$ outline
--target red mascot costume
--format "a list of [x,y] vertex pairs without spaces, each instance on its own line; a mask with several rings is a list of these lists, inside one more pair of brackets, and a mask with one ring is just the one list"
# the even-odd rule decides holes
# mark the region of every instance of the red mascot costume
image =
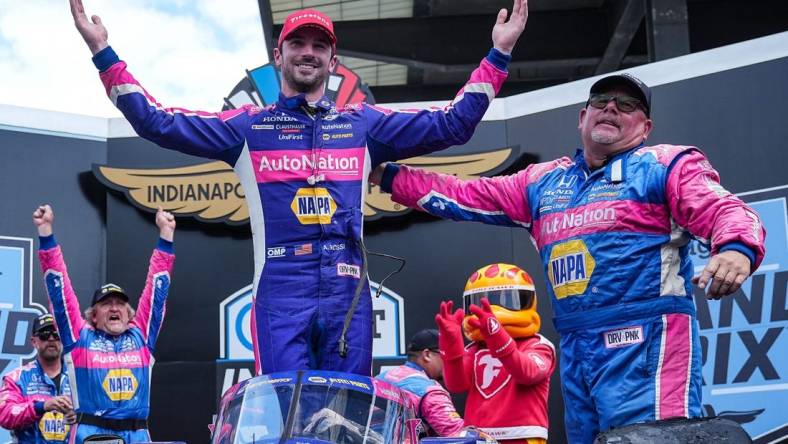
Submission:
[[[454,393],[468,392],[465,413],[466,422],[475,425],[494,438],[505,443],[544,444],[547,439],[548,427],[547,404],[550,377],[555,367],[555,352],[553,344],[538,333],[540,326],[535,288],[531,277],[517,266],[506,264],[493,264],[482,268],[473,273],[467,281],[463,295],[464,309],[453,310],[453,302],[442,302],[436,321],[440,332],[439,343],[444,362],[444,381],[447,389]],[[463,333],[472,342],[465,348],[463,341]]]

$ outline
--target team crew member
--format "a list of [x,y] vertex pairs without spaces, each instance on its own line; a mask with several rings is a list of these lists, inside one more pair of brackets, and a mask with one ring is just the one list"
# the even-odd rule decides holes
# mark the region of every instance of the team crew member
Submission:
[[[532,277],[517,266],[506,264],[492,264],[475,271],[467,281],[463,297],[465,310],[458,309],[452,313],[453,302],[443,302],[435,320],[440,330],[440,350],[444,355],[446,388],[455,393],[468,392],[465,414],[466,419],[500,442],[515,444],[544,444],[548,436],[548,411],[547,402],[550,378],[555,367],[555,352],[553,344],[546,338],[538,334],[541,323],[536,308],[536,294]],[[463,334],[473,342],[466,349],[463,345]]]
[[[254,298],[251,326],[257,371],[265,373],[302,369],[338,370],[371,375],[372,311],[362,244],[363,204],[370,169],[384,161],[412,157],[467,142],[505,79],[512,50],[527,21],[526,0],[515,0],[510,20],[505,9],[500,11],[492,33],[493,47],[449,106],[441,111],[398,112],[366,104],[350,105],[340,110],[323,95],[327,78],[337,63],[336,40],[331,19],[317,10],[294,11],[285,20],[273,58],[283,77],[278,103],[263,109],[253,106],[217,113],[163,107],[135,80],[107,42],[107,31],[97,16],[87,19],[81,0],[69,0],[76,26],[90,49],[108,95],[140,136],[167,148],[202,157],[223,160],[233,167],[246,193],[255,253]],[[348,325],[353,334],[342,336],[347,312],[355,312]]]
[[62,345],[51,314],[44,314],[34,320],[32,328],[31,342],[36,351],[36,359],[4,376],[2,388],[0,392],[0,426],[10,430],[15,443],[24,444],[66,443],[70,424],[75,420],[68,381],[62,361]]
[[129,298],[120,286],[108,283],[95,291],[89,308],[82,317],[77,297],[72,287],[60,247],[55,241],[52,228],[54,215],[50,205],[43,205],[33,213],[33,220],[38,229],[40,244],[39,256],[46,290],[54,310],[54,317],[63,343],[64,357],[68,370],[77,421],[71,432],[71,442],[82,443],[84,439],[93,434],[112,434],[121,436],[127,443],[150,442],[147,421],[150,403],[150,382],[155,346],[163,320],[174,260],[173,243],[175,221],[172,215],[160,209],[156,216],[156,224],[159,229],[159,241],[151,257],[144,288],[135,311],[129,303]]
[[389,369],[381,373],[377,378],[391,383],[410,395],[417,409],[417,414],[429,428],[434,436],[450,437],[457,436],[464,430],[465,423],[454,407],[451,397],[447,391],[439,384],[443,379],[443,361],[439,352],[438,331],[433,329],[419,331],[412,337],[408,347],[408,361],[403,365]]
[[[528,228],[542,259],[555,314],[554,324],[561,338],[561,370],[567,436],[572,443],[590,443],[598,432],[616,426],[675,417],[698,417],[701,413],[701,351],[692,293],[692,282],[707,290],[707,297],[716,299],[734,293],[763,260],[765,230],[754,211],[720,185],[719,176],[698,147],[669,145],[643,146],[652,129],[650,89],[636,77],[625,74],[605,77],[592,85],[586,106],[580,110],[579,127],[583,148],[573,157],[532,165],[512,176],[467,181],[390,164],[382,175],[382,189],[390,190],[395,201],[441,217]],[[702,274],[694,278],[688,246],[692,236],[710,245],[712,255]]]

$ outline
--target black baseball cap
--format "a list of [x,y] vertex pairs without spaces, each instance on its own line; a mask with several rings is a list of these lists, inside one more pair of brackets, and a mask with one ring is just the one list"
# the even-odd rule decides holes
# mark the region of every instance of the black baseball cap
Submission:
[[115,295],[120,297],[127,302],[129,301],[129,297],[125,293],[123,289],[117,285],[110,283],[104,285],[95,291],[91,302],[91,306],[93,306],[102,300],[111,295]]
[[615,86],[623,85],[629,87],[636,94],[636,98],[641,101],[645,108],[647,117],[650,117],[651,103],[651,93],[650,89],[646,84],[636,77],[628,73],[622,73],[605,77],[599,80],[592,85],[590,90],[590,94],[595,94],[604,92]]
[[408,345],[407,349],[409,353],[417,353],[427,349],[435,351],[439,350],[439,344],[438,340],[439,332],[435,329],[424,329],[413,335]]
[[35,335],[40,332],[48,329],[55,330],[55,325],[53,315],[46,313],[41,315],[34,319],[32,326],[32,331],[31,336]]

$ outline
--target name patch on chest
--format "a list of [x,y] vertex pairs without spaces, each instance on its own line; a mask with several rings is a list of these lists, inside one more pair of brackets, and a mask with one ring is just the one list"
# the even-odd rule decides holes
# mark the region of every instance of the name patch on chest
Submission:
[[641,343],[644,341],[643,334],[643,330],[642,326],[636,326],[608,331],[603,333],[606,348],[616,348],[628,346]]

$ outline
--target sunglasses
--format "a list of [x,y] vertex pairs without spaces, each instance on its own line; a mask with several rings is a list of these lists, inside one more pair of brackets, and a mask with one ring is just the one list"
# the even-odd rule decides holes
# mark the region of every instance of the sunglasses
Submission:
[[55,340],[59,340],[60,338],[59,334],[55,331],[44,331],[40,332],[35,335],[39,340],[44,341],[49,340],[51,337]]
[[645,108],[639,99],[629,96],[615,96],[607,94],[592,94],[586,104],[598,109],[604,109],[610,101],[615,100],[615,103],[618,110],[625,113],[629,113],[633,112],[639,108],[645,112]]
[[535,298],[535,290],[513,289],[507,289],[505,290],[495,290],[476,293],[463,296],[464,311],[469,312],[470,305],[474,305],[481,306],[481,299],[486,297],[491,305],[496,305],[514,311],[532,308]]

